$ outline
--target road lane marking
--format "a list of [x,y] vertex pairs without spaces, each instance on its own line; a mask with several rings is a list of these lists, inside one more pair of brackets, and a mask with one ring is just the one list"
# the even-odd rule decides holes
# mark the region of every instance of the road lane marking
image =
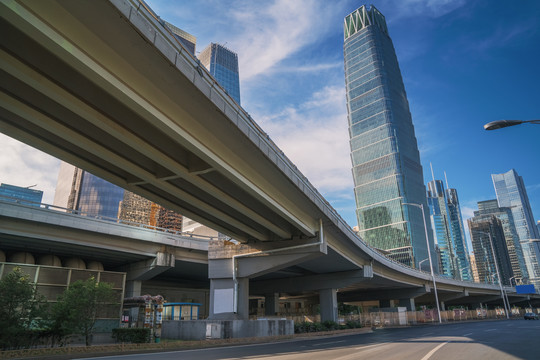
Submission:
[[498,329],[489,329],[485,330],[486,332],[491,331],[495,331]]
[[463,335],[461,336],[468,336],[474,334],[472,333],[468,333]]
[[428,332],[430,333],[426,333],[420,336],[425,336],[430,335],[435,333],[433,332]]
[[315,344],[311,345],[314,347],[316,346],[320,346],[324,345],[340,343],[345,342],[345,340],[341,340],[339,341],[335,341],[320,343]]
[[449,341],[442,343],[438,345],[438,346],[433,349],[420,360],[427,360],[438,350],[443,346],[449,342]]

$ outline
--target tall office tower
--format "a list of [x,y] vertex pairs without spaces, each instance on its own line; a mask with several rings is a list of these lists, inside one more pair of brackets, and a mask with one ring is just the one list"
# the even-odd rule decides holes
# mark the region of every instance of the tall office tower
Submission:
[[207,68],[210,73],[235,101],[240,105],[240,90],[239,75],[238,58],[237,54],[222,45],[214,43],[211,43],[200,53],[198,57],[202,64]]
[[447,188],[446,193],[447,204],[449,212],[449,220],[453,237],[453,242],[455,247],[457,267],[461,280],[469,281],[473,281],[472,271],[469,258],[469,250],[467,244],[463,223],[461,210],[458,197],[457,190],[453,188]]
[[447,277],[454,278],[459,277],[459,273],[457,264],[455,247],[453,243],[453,238],[452,229],[450,224],[449,213],[444,189],[443,182],[439,180],[433,180],[428,183],[428,192],[427,199],[430,211],[431,223],[433,229],[434,235],[439,251],[440,263],[439,274]]
[[21,187],[9,184],[1,183],[0,186],[0,201],[15,202],[25,205],[39,207],[42,200],[43,195],[43,191],[30,188],[34,186],[25,187]]
[[474,216],[478,217],[484,215],[492,215],[496,217],[501,221],[511,263],[513,274],[515,278],[515,283],[528,283],[528,274],[524,259],[522,250],[516,230],[511,210],[510,208],[502,208],[498,206],[498,203],[496,199],[492,200],[482,201],[478,202],[478,211],[474,211]]
[[522,250],[529,277],[529,281],[540,289],[540,269],[539,265],[540,253],[540,238],[538,229],[535,224],[532,212],[526,190],[522,177],[518,175],[516,171],[514,169],[502,174],[492,174],[492,179],[494,184],[497,200],[500,207],[510,208],[512,213],[515,226]]
[[54,205],[72,210],[75,210],[83,214],[91,216],[111,218],[117,218],[119,209],[119,205],[124,195],[124,189],[106,181],[98,177],[65,162],[62,162],[60,168],[54,200]]
[[170,23],[166,21],[163,21],[164,25],[171,30],[177,39],[181,42],[184,47],[194,55],[195,55],[196,41],[196,37],[190,34]]
[[430,245],[434,267],[437,272],[434,247],[430,223],[421,163],[405,90],[393,44],[389,36],[384,16],[373,5],[369,9],[363,6],[344,18],[344,61],[352,167],[355,189],[359,235],[371,246],[390,252],[392,258],[410,266],[418,267],[419,262],[428,257],[427,243],[421,209],[404,203],[423,204],[428,230],[428,241]]
[[480,282],[478,271],[474,254],[470,254],[469,256],[471,272],[472,276],[472,280],[475,282]]
[[[513,274],[503,229],[501,221],[493,215],[483,215],[470,218],[468,221],[473,249],[480,282],[489,283],[496,283],[497,275],[497,266],[499,270],[501,278],[501,282],[508,285]],[[493,259],[493,250],[495,254],[495,259]],[[495,261],[498,262],[496,267]],[[491,235],[491,242],[489,235]]]

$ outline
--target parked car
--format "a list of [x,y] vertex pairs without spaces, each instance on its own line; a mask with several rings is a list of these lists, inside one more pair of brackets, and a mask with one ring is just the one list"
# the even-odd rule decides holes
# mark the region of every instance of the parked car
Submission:
[[524,319],[527,320],[539,320],[539,316],[537,314],[530,312],[524,314]]

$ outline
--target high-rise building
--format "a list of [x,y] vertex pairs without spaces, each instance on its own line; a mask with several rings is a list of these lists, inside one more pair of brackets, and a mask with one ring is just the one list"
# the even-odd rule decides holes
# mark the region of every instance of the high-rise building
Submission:
[[516,171],[514,169],[502,174],[492,174],[492,178],[499,207],[503,207],[510,208],[512,214],[515,227],[522,250],[530,282],[540,288],[540,269],[539,265],[540,253],[540,237],[538,229],[535,225],[534,219],[525,186],[522,177],[518,175]]
[[446,193],[447,204],[449,212],[449,220],[453,237],[453,242],[455,247],[457,266],[460,277],[461,280],[472,281],[473,279],[469,257],[469,250],[467,244],[460,205],[457,190],[453,188],[447,188]]
[[459,275],[457,264],[453,239],[452,229],[450,225],[449,212],[444,189],[443,182],[439,180],[433,180],[428,183],[428,192],[427,199],[430,211],[431,223],[439,252],[440,263],[439,274],[447,277],[454,278]]
[[120,207],[118,218],[128,223],[132,222],[136,224],[146,224],[155,227],[181,232],[182,230],[182,215],[167,209],[139,195],[133,193],[129,191],[125,191]]
[[119,206],[124,194],[124,189],[106,181],[96,176],[65,162],[62,162],[60,168],[54,200],[54,205],[72,210],[76,210],[82,214],[90,216],[109,218],[114,219],[118,217]]
[[43,191],[30,188],[34,186],[26,187],[21,187],[9,184],[1,183],[0,186],[0,201],[15,202],[25,205],[39,207],[42,200],[43,195]]
[[528,283],[528,274],[519,240],[514,223],[512,213],[510,208],[502,208],[498,206],[498,203],[496,199],[492,200],[482,201],[478,202],[478,211],[474,211],[474,216],[488,215],[492,215],[496,217],[501,221],[511,263],[513,274],[515,278],[515,283]]
[[239,78],[238,55],[234,52],[222,45],[214,43],[210,43],[204,50],[202,50],[198,57],[202,64],[207,68],[210,73],[227,92],[240,106],[240,85]]
[[434,236],[440,251],[440,263],[439,274],[460,280],[472,280],[468,257],[468,253],[457,193],[456,189],[445,189],[442,180],[434,180],[428,183],[428,193],[427,197]]
[[169,28],[174,35],[191,54],[195,55],[196,43],[196,37],[190,34],[170,23],[165,21],[163,21],[163,22],[167,28]]
[[[389,34],[384,16],[373,6],[369,8],[362,6],[344,18],[344,59],[351,155],[359,234],[369,245],[390,252],[392,258],[410,266],[418,267],[419,262],[428,257],[424,220],[428,223],[428,241],[430,245],[434,267],[437,263],[431,229],[422,169],[414,129],[404,86],[393,44]],[[424,219],[420,209],[407,203],[422,205],[425,213]]]
[[470,254],[469,257],[471,270],[472,276],[472,280],[475,282],[480,282],[479,276],[476,264],[476,262],[474,254]]
[[[480,215],[468,219],[468,222],[474,254],[480,282],[489,283],[497,283],[497,266],[501,277],[501,283],[510,285],[510,279],[513,275],[505,237],[501,221],[493,215]],[[495,259],[492,257],[495,252]]]

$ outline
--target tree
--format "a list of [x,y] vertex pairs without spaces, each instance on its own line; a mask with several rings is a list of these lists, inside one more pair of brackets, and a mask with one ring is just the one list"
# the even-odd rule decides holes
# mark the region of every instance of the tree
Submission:
[[73,334],[83,335],[87,346],[91,346],[91,336],[93,333],[100,308],[115,301],[116,296],[111,284],[100,282],[98,283],[94,277],[92,277],[85,281],[78,280],[72,284],[58,297],[58,301],[53,308],[52,315],[53,320],[52,327],[53,333],[61,338]]
[[38,293],[28,274],[23,273],[18,266],[10,273],[3,277],[0,281],[0,348],[5,349],[11,349],[29,346],[32,340],[30,328],[39,326],[39,321],[44,313],[46,301],[44,297]]

